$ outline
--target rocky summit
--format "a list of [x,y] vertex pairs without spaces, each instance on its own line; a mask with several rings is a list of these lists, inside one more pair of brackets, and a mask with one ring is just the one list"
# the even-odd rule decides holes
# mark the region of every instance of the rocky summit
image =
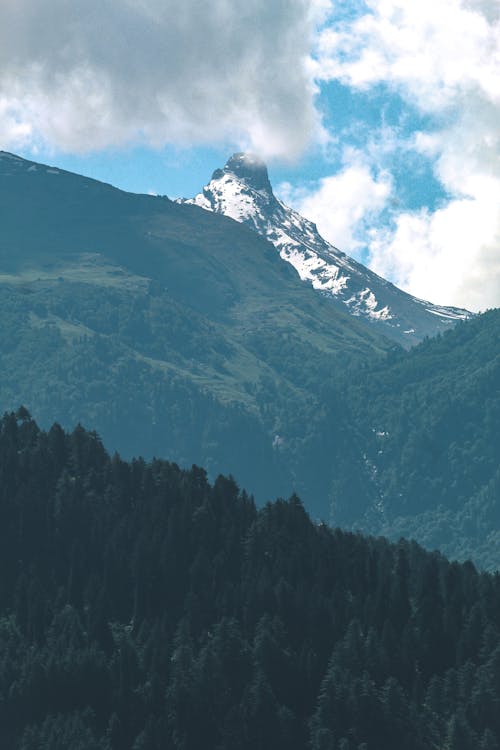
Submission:
[[265,163],[253,154],[235,153],[223,168],[215,170],[209,183],[194,198],[180,202],[194,204],[213,212],[223,214],[247,225],[273,243],[283,260],[291,264],[303,280],[342,309],[376,327],[387,336],[408,348],[429,336],[433,336],[453,326],[457,321],[472,316],[467,310],[443,306],[413,297],[379,276],[325,240],[319,233],[315,224],[284,204],[274,195]]

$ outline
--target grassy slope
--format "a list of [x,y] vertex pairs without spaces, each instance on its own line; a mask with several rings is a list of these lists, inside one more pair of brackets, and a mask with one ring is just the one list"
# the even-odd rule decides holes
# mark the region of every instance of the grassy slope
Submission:
[[337,311],[298,279],[294,270],[282,262],[271,245],[246,228],[222,216],[214,216],[195,207],[174,204],[164,198],[126,194],[107,185],[61,171],[56,174],[37,164],[0,158],[0,198],[2,207],[0,262],[2,372],[0,398],[4,410],[25,403],[44,425],[55,419],[69,426],[80,420],[97,428],[109,446],[127,454],[163,455],[183,463],[199,462],[212,472],[233,472],[246,486],[265,497],[298,489],[311,501],[321,493],[310,485],[319,471],[302,449],[324,408],[320,394],[323,383],[335,381],[350,361],[365,360],[391,346],[370,329]]

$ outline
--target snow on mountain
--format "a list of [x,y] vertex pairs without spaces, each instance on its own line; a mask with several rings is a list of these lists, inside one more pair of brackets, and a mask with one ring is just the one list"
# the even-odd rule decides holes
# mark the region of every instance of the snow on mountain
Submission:
[[179,201],[199,206],[204,209],[225,215],[252,228],[272,242],[282,258],[295,268],[301,279],[353,315],[383,328],[385,334],[407,347],[419,342],[426,336],[432,336],[454,324],[458,320],[470,317],[471,313],[462,309],[440,306],[411,296],[345,254],[322,238],[315,225],[284,204],[274,196],[265,164],[255,156],[238,152],[230,158],[223,169],[217,169],[203,191],[191,199]]

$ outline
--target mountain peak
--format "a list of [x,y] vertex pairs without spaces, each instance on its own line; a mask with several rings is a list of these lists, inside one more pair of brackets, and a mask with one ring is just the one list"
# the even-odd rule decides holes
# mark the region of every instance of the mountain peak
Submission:
[[302,280],[309,283],[322,294],[332,299],[337,306],[380,327],[386,335],[406,347],[453,325],[458,320],[470,317],[470,313],[465,310],[435,305],[407,294],[342,252],[322,238],[314,224],[284,204],[274,196],[265,163],[256,155],[240,152],[232,155],[224,167],[215,171],[209,184],[192,199],[180,202],[192,203],[207,210],[223,214],[250,227],[273,243],[282,258],[293,266]]
[[223,170],[218,169],[213,174],[212,179],[216,179],[222,176],[222,174],[232,174],[240,180],[245,182],[247,186],[255,190],[272,193],[272,188],[270,183],[266,164],[257,156],[249,153],[240,152],[232,155],[228,160]]

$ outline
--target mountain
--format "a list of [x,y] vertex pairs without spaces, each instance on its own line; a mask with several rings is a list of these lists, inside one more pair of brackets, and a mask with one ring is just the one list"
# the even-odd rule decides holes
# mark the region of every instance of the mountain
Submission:
[[[363,460],[359,462],[358,477],[364,471],[365,485],[352,496],[352,469],[344,476],[334,468],[332,473],[330,521],[397,539],[404,535],[459,559],[472,558],[484,568],[500,568],[500,470],[500,310],[492,310],[458,325],[444,334],[428,340],[403,355],[396,351],[384,362],[375,360],[363,373],[354,374],[344,394],[349,414],[344,413],[343,420],[356,426],[359,451]],[[339,410],[334,404],[326,413],[324,426],[318,426],[318,435],[324,436]]]
[[78,422],[93,425],[110,448],[130,457],[139,453],[169,457],[182,465],[201,464],[215,477],[220,472],[232,473],[262,500],[297,489],[313,502],[315,477],[322,473],[316,459],[301,450],[324,411],[322,389],[340,378],[346,370],[392,348],[391,342],[332,306],[301,282],[292,268],[282,262],[269,242],[232,220],[158,197],[128,194],[103,183],[0,152],[0,405],[4,411],[25,404],[45,427],[55,420],[70,428]]
[[406,535],[461,560],[470,557],[487,569],[500,567],[498,444],[500,419],[499,311],[494,310],[462,322],[406,351],[308,285],[268,242],[244,224],[191,205],[179,205],[164,198],[130,194],[83,177],[0,153],[0,409],[10,411],[24,403],[44,428],[56,421],[71,429],[79,422],[97,429],[107,447],[126,456],[165,457],[183,466],[203,465],[213,480],[219,473],[231,474],[261,502],[297,491],[313,518],[396,538]]
[[430,750],[494,750],[500,741],[500,588],[498,576],[478,573],[470,563],[459,566],[403,540],[397,544],[312,523],[297,497],[266,504],[260,511],[232,479],[221,476],[211,485],[200,467],[187,471],[163,460],[126,462],[108,455],[96,435],[79,428],[67,434],[56,424],[43,433],[25,410],[0,418],[0,747],[11,750],[258,750]]
[[370,323],[387,336],[407,348],[429,336],[433,336],[452,326],[459,320],[468,318],[471,314],[466,310],[438,305],[418,299],[404,292],[333,246],[322,238],[315,225],[284,204],[274,196],[265,164],[255,156],[238,152],[230,158],[223,169],[216,169],[209,184],[196,197],[181,202],[197,205],[207,210],[228,216],[245,224],[272,242],[282,258],[295,268],[300,278],[352,315]]

